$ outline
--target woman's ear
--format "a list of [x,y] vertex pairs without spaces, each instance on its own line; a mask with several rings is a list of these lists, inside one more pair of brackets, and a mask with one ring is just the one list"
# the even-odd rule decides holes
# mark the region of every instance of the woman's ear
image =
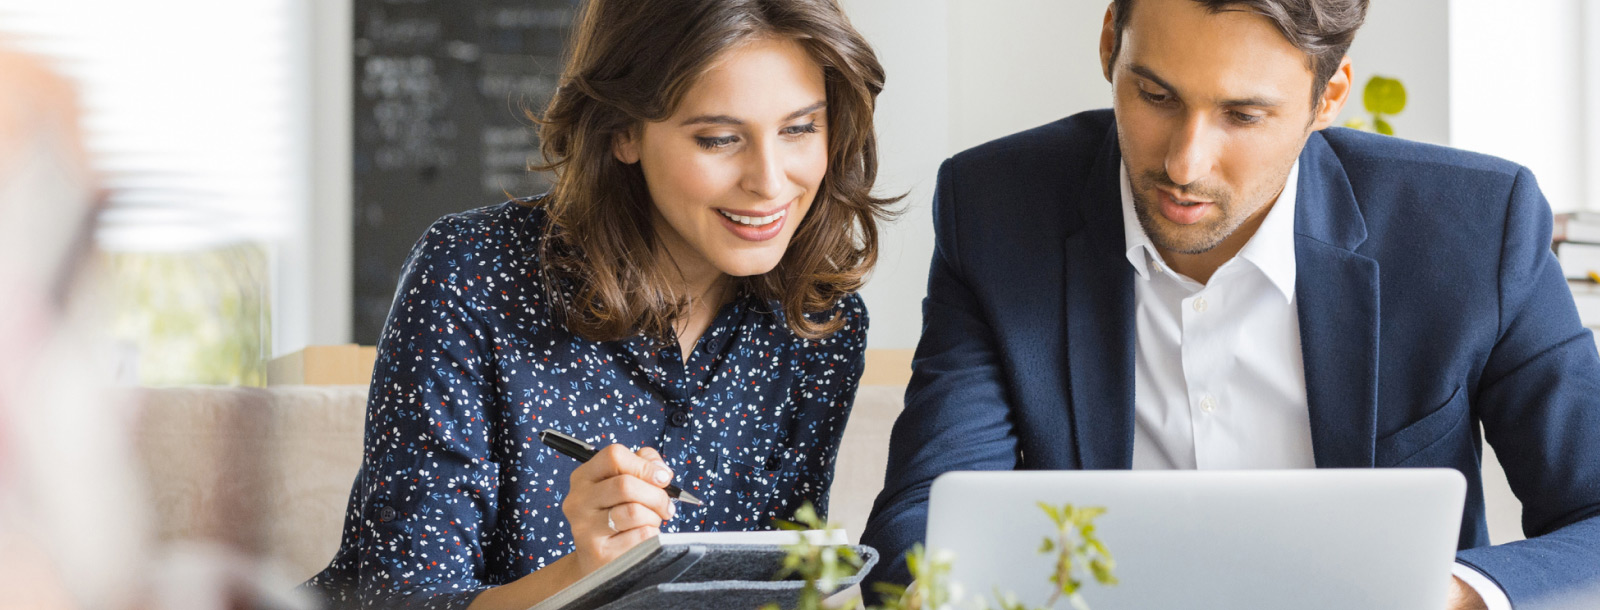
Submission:
[[640,157],[639,144],[639,139],[635,129],[628,129],[614,134],[612,141],[612,151],[615,158],[625,164],[633,164],[638,162]]

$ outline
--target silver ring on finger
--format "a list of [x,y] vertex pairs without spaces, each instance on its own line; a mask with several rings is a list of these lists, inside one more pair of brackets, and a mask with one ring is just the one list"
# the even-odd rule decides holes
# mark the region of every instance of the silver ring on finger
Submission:
[[613,517],[613,513],[615,506],[607,510],[607,524],[610,530],[614,533],[619,533]]

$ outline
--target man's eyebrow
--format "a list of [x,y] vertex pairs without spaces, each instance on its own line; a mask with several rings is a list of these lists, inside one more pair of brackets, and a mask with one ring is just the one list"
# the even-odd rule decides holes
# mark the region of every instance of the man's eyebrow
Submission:
[[[1226,107],[1276,107],[1282,105],[1282,100],[1270,97],[1257,96],[1250,97],[1221,100],[1218,105]],[[1147,67],[1140,65],[1132,65],[1128,70],[1150,81],[1182,98],[1177,89],[1162,79]]]
[[1176,95],[1178,94],[1178,90],[1160,77],[1156,75],[1154,71],[1142,65],[1135,64],[1129,67],[1130,71],[1152,82]]
[[[727,125],[743,125],[744,121],[728,115],[700,115],[683,120],[679,125],[683,126],[702,124]],[[822,109],[826,106],[826,101],[818,101],[787,115],[782,122],[786,122],[807,115]]]
[[1274,98],[1260,97],[1251,97],[1247,98],[1243,98],[1222,100],[1218,105],[1226,107],[1258,107],[1267,108],[1276,107],[1282,105],[1282,101]]

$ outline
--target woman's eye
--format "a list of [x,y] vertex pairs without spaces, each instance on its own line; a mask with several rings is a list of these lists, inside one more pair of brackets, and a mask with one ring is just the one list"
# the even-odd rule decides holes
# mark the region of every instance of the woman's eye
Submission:
[[815,122],[811,122],[805,124],[792,126],[784,128],[782,133],[786,135],[795,136],[812,133],[817,133],[818,129]]
[[718,137],[696,137],[697,144],[704,149],[713,150],[730,146],[738,141],[738,136],[722,136]]

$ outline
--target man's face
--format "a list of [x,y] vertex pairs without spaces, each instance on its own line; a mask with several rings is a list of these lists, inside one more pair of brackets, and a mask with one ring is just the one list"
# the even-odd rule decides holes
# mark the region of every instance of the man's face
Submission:
[[[1307,56],[1292,45],[1265,17],[1242,11],[1211,12],[1194,0],[1137,0],[1122,35],[1120,53],[1106,71],[1112,80],[1119,141],[1132,186],[1136,214],[1153,243],[1162,250],[1182,254],[1207,253],[1239,233],[1235,248],[1242,246],[1276,198],[1310,131],[1326,126],[1338,112],[1311,102],[1313,77]],[[1102,39],[1102,59],[1109,62],[1109,39]]]

